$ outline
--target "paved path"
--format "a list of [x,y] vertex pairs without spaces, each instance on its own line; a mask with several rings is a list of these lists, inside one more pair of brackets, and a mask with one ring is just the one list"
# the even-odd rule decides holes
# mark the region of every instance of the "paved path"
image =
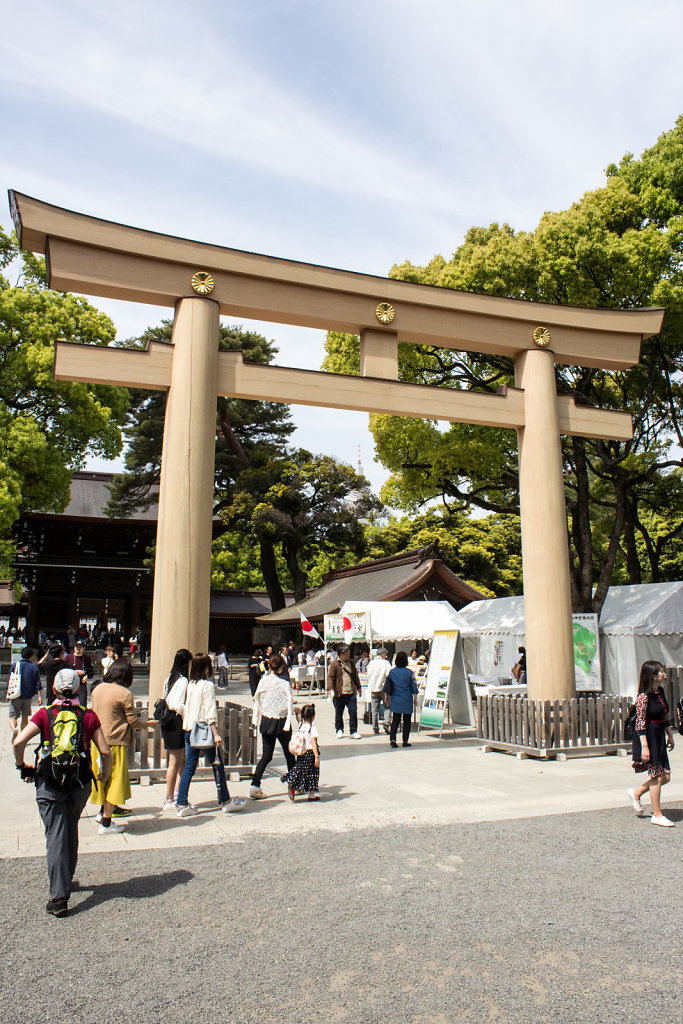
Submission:
[[[334,739],[330,707],[321,700],[318,714],[323,744],[322,803],[288,802],[275,767],[263,784],[271,798],[249,805],[247,813],[227,816],[215,811],[213,784],[193,783],[192,792],[204,813],[186,821],[159,813],[163,786],[135,786],[126,834],[100,839],[93,820],[83,820],[79,881],[69,918],[59,921],[45,916],[46,882],[43,838],[31,788],[20,783],[7,742],[0,748],[0,920],[4,942],[0,1021],[13,1022],[257,1024],[318,1020],[357,1024],[450,1024],[457,1021],[583,1022],[680,1024],[682,908],[678,897],[683,836],[683,739],[671,758],[676,781],[665,790],[665,807],[679,827],[665,831],[634,817],[623,793],[634,782],[628,758],[605,757],[547,763],[479,752],[472,738],[442,740],[418,735],[411,750],[390,750],[384,738]],[[247,782],[233,784],[232,791],[245,796]],[[7,735],[6,710],[0,714],[0,729]]]

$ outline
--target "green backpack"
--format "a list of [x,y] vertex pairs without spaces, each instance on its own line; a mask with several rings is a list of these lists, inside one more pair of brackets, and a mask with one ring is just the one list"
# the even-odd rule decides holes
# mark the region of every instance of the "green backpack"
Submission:
[[70,791],[89,786],[93,778],[88,752],[84,748],[83,733],[84,707],[67,701],[57,701],[46,708],[49,722],[49,739],[43,743],[38,753],[43,754],[37,768],[37,775],[56,788],[63,791]]

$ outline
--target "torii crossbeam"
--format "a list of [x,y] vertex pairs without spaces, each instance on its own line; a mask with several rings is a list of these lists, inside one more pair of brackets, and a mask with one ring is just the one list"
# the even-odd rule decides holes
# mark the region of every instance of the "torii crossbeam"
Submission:
[[[215,398],[219,395],[517,428],[529,698],[559,699],[575,695],[567,530],[560,434],[627,440],[633,435],[629,414],[576,406],[570,397],[556,395],[554,362],[619,370],[637,364],[642,339],[660,331],[663,309],[612,311],[541,304],[460,292],[294,262],[158,234],[71,212],[10,191],[10,205],[22,248],[45,254],[51,288],[175,307],[173,346],[152,343],[146,352],[58,343],[55,354],[56,378],[168,391],[161,471],[151,647],[150,698],[159,696],[176,648],[208,649],[210,563],[215,435]],[[219,314],[355,333],[361,337],[361,378],[244,363],[240,353],[218,351]],[[401,383],[398,379],[398,341],[510,356],[515,362],[516,386],[496,395]]]

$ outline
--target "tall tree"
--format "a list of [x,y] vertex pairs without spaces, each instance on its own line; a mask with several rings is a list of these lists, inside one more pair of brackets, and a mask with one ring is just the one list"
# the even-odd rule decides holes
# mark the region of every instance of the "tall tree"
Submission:
[[260,544],[265,539],[279,552],[287,568],[296,601],[305,600],[308,581],[308,567],[319,562],[321,552],[338,563],[362,556],[365,550],[364,524],[379,514],[381,505],[370,489],[368,482],[350,467],[328,456],[314,455],[303,449],[291,450],[286,457],[273,458],[242,474],[230,505],[224,506],[222,516],[230,528]]
[[[113,459],[122,447],[121,427],[128,402],[127,391],[118,388],[57,381],[52,375],[55,341],[108,345],[116,334],[111,320],[80,297],[58,293],[47,288],[44,261],[19,251],[15,236],[0,232],[0,320],[0,569],[6,574],[16,546],[10,531],[22,510],[62,511],[68,502],[71,473],[82,466],[88,454]],[[7,277],[11,272],[18,282],[13,286]]]
[[[561,304],[623,309],[662,304],[667,310],[662,333],[643,343],[640,365],[622,373],[563,366],[556,367],[557,392],[574,396],[578,402],[632,413],[634,440],[625,443],[563,438],[573,600],[575,609],[600,611],[618,558],[626,554],[630,578],[641,578],[643,566],[636,534],[655,563],[658,549],[648,532],[650,519],[640,511],[664,488],[670,496],[675,538],[681,519],[680,488],[665,481],[681,464],[680,449],[683,439],[683,118],[637,161],[630,155],[608,168],[605,186],[587,193],[567,211],[545,214],[534,232],[516,232],[508,225],[472,228],[449,261],[438,255],[423,268],[407,263],[391,268],[391,277],[463,290]],[[442,432],[434,423],[371,416],[378,456],[393,473],[383,496],[398,507],[411,510],[438,496],[449,507],[518,515],[516,438],[512,431],[455,424]],[[514,381],[510,360],[421,346],[399,346],[400,379],[487,392]],[[358,363],[358,342],[352,335],[329,335],[325,368],[348,373]]]

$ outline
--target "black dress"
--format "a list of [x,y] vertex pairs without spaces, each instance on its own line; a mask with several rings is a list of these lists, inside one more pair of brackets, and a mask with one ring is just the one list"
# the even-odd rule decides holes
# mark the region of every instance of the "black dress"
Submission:
[[[651,778],[655,778],[669,773],[670,767],[666,743],[667,741],[666,731],[669,709],[663,689],[659,687],[656,691],[649,690],[638,695],[636,702],[637,712],[632,746],[633,768],[636,773],[647,771]],[[648,762],[642,762],[641,734],[646,734],[650,757]]]

